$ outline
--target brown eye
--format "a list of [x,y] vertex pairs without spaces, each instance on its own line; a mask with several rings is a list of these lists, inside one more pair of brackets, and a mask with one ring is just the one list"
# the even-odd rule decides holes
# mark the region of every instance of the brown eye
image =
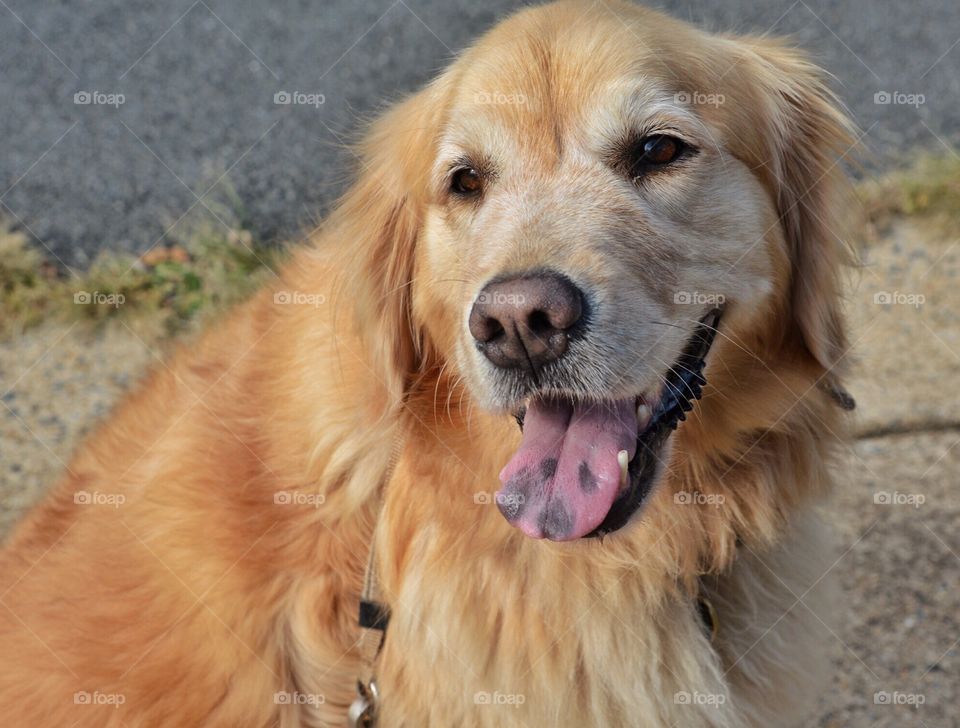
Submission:
[[635,178],[655,169],[672,163],[685,154],[690,148],[680,139],[667,135],[653,135],[641,139],[634,149],[630,167],[631,176]]
[[479,172],[472,168],[460,168],[453,173],[450,186],[451,191],[458,195],[467,196],[474,195],[480,192],[482,188],[482,178]]
[[656,136],[644,140],[643,149],[643,157],[646,163],[660,165],[669,163],[675,160],[681,151],[681,142],[677,139],[667,136]]

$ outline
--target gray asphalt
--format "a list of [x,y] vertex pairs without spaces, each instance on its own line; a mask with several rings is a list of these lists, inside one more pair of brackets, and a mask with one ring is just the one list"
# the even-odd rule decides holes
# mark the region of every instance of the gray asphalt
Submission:
[[[101,249],[145,250],[160,242],[174,242],[205,222],[247,228],[265,242],[292,238],[322,215],[345,182],[351,160],[341,146],[360,118],[427,80],[474,37],[521,3],[502,0],[478,3],[467,0],[331,0],[327,2],[228,0],[90,0],[81,4],[48,0],[1,0],[0,11],[0,214],[66,265],[83,267]],[[865,141],[880,165],[901,160],[917,147],[945,153],[945,145],[960,144],[960,4],[953,0],[772,1],[730,0],[723,2],[667,0],[659,6],[708,29],[791,34],[837,77],[836,88],[867,135]],[[320,105],[274,104],[274,95],[282,91],[324,95]],[[877,92],[924,95],[918,106],[874,103]],[[75,94],[86,92],[102,103],[75,104]]]

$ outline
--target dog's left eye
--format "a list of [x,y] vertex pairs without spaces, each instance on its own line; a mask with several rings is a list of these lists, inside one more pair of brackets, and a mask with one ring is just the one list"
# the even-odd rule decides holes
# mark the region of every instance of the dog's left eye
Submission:
[[450,185],[451,191],[460,196],[470,196],[478,194],[482,189],[483,185],[483,181],[479,172],[473,168],[466,167],[455,170],[451,178]]
[[631,178],[635,178],[655,169],[671,164],[689,151],[690,147],[680,139],[669,135],[661,134],[646,137],[640,140],[630,152],[629,166]]

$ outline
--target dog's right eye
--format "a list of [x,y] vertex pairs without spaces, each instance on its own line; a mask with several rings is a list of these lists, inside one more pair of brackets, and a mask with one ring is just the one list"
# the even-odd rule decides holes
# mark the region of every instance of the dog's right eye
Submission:
[[478,194],[482,189],[483,183],[481,175],[475,168],[465,167],[455,170],[451,177],[450,190],[454,193],[461,196],[470,196]]
[[627,166],[630,177],[635,180],[642,177],[651,172],[669,165],[694,151],[691,147],[679,138],[665,134],[657,134],[642,138],[634,145],[628,154]]

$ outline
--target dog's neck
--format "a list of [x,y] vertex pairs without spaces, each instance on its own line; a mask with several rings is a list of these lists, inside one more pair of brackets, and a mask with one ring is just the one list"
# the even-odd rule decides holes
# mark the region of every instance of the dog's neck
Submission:
[[[386,491],[376,539],[383,598],[392,609],[387,638],[377,666],[384,726],[431,714],[412,694],[424,696],[444,718],[463,716],[464,724],[480,725],[474,701],[497,694],[547,705],[588,705],[606,695],[616,707],[594,715],[617,725],[630,723],[619,711],[642,709],[648,698],[636,693],[638,685],[651,687],[676,678],[660,674],[659,663],[687,664],[695,650],[707,666],[713,661],[709,632],[704,626],[694,595],[677,581],[675,565],[687,549],[684,524],[665,522],[659,513],[650,513],[655,522],[606,538],[557,543],[530,539],[508,524],[492,502],[499,469],[520,437],[516,426],[508,417],[494,418],[454,407],[439,420],[415,423]],[[572,680],[577,697],[562,698],[556,687]],[[711,684],[694,663],[689,663],[695,685]],[[554,664],[577,669],[577,676],[557,676]],[[452,678],[465,694],[436,688]],[[503,724],[500,712],[489,711],[489,725]],[[668,693],[684,689],[679,681]]]

